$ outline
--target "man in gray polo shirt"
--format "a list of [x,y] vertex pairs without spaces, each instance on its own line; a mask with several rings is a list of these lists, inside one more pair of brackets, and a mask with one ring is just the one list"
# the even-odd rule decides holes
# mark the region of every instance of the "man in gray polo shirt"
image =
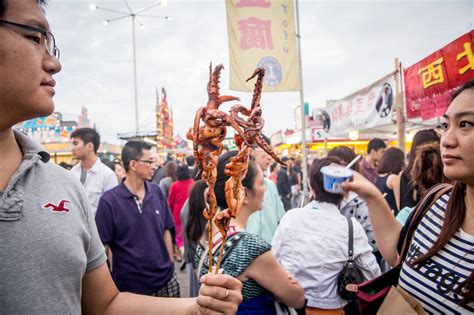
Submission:
[[0,0],[0,219],[0,314],[28,314],[133,313],[137,314],[154,313],[196,314],[200,312],[233,314],[242,300],[240,282],[232,277],[221,275],[207,275],[202,281],[200,296],[196,299],[164,299],[119,292],[112,280],[106,265],[104,252],[82,185],[67,171],[49,162],[49,154],[45,152],[26,136],[11,128],[21,121],[51,114],[55,108],[52,98],[55,93],[53,75],[60,71],[59,53],[41,6],[45,2],[38,0]]

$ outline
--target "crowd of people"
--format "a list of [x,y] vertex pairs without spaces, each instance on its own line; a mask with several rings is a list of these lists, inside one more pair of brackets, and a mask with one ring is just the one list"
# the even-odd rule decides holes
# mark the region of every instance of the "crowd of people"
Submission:
[[[166,239],[173,220],[161,189],[153,184],[147,192],[145,187],[152,174],[147,148],[132,144],[122,160],[127,177],[120,184],[109,190],[110,185],[118,183],[116,176],[96,159],[91,158],[96,151],[95,144],[77,133],[75,149],[80,162],[74,173],[48,162],[51,156],[27,136],[13,128],[15,124],[32,118],[50,115],[54,109],[53,99],[55,82],[53,76],[61,71],[60,54],[45,17],[45,0],[0,0],[0,140],[0,240],[0,249],[3,254],[0,267],[0,312],[7,314],[131,313],[210,314],[217,313],[234,314],[242,299],[240,281],[228,275],[211,274],[200,279],[201,287],[197,298],[163,298],[118,291],[117,286],[127,286],[147,291],[148,278],[141,273],[139,279],[147,278],[144,282],[128,282],[125,276],[119,284],[114,280],[106,263],[107,258],[103,244],[110,235],[111,265],[113,276],[139,268],[145,273],[150,272],[150,266],[139,264],[143,257],[147,262],[158,255],[147,247],[136,247],[128,252],[126,236],[137,232],[139,239],[132,241],[143,245],[146,232],[152,229],[156,243],[151,246],[169,249],[170,238]],[[115,194],[134,208],[152,209],[145,214],[153,218],[155,222],[141,222],[145,230],[118,230],[107,224],[119,218],[114,213],[109,217],[108,207],[117,205]],[[173,270],[154,264],[151,271],[160,270],[155,276],[162,283],[169,283],[173,276]],[[99,234],[94,214],[96,210],[105,226]],[[155,234],[159,231],[163,232],[163,240]],[[166,256],[160,255],[159,259],[166,262]],[[150,208],[158,202],[160,208]],[[160,285],[153,284],[154,289]]]
[[[208,251],[218,253],[223,245],[222,271],[241,281],[243,302],[238,306],[238,314],[274,314],[276,301],[307,314],[341,314],[358,312],[354,303],[341,297],[337,289],[338,277],[348,258],[348,219],[353,227],[352,236],[355,262],[364,280],[373,279],[396,264],[397,256],[389,245],[395,241],[379,231],[390,228],[380,222],[381,212],[386,211],[384,219],[396,233],[419,201],[432,187],[440,183],[455,183],[445,174],[441,147],[442,130],[426,129],[416,132],[408,157],[399,148],[387,146],[382,139],[374,138],[368,142],[366,155],[360,162],[350,163],[359,157],[351,147],[335,146],[323,159],[315,159],[308,168],[311,200],[308,204],[297,204],[302,178],[300,160],[287,157],[281,159],[286,165],[278,166],[266,152],[256,147],[252,151],[250,164],[243,182],[245,197],[242,208],[231,222],[227,241],[223,244],[214,225],[212,248],[207,245],[207,222],[201,213],[206,206],[204,196],[207,184],[199,178],[198,168],[192,156],[187,156],[182,161],[169,159],[165,162],[158,154],[152,154],[150,145],[139,141],[128,141],[123,148],[121,159],[102,161],[96,156],[101,137],[93,128],[80,128],[71,135],[74,157],[78,162],[70,171],[85,189],[97,227],[101,243],[105,246],[111,275],[119,290],[144,295],[179,298],[181,293],[173,261],[182,262],[181,270],[187,269],[189,296],[197,297],[200,289],[199,278],[208,273],[209,261]],[[321,168],[334,164],[344,166],[349,164],[356,173],[345,194],[337,194],[325,191]],[[231,151],[219,156],[215,192],[219,209],[226,209],[225,184],[229,177],[224,172],[225,166],[238,151]],[[407,276],[409,263],[400,280],[400,286],[420,299],[423,306],[430,312],[458,311],[460,306],[444,306],[422,299],[413,279]],[[422,231],[414,240],[424,246]],[[409,259],[416,259],[418,251],[410,254]],[[466,253],[464,262],[470,262],[470,255]],[[463,263],[460,255],[455,267]],[[462,275],[457,281],[462,284]]]
[[[402,263],[398,286],[428,313],[474,313],[474,165],[471,161],[474,151],[474,80],[455,92],[438,128],[417,131],[407,157],[399,148],[389,147],[382,139],[372,138],[361,162],[350,164],[358,157],[353,149],[346,146],[335,147],[324,157],[303,166],[298,158],[281,157],[282,164],[275,163],[265,151],[255,147],[244,180],[244,198],[241,209],[230,222],[228,238],[224,242],[214,225],[212,244],[207,243],[207,222],[204,218],[206,182],[200,179],[199,164],[189,155],[182,161],[169,159],[165,162],[145,141],[129,141],[124,145],[120,159],[103,162],[97,157],[101,135],[92,128],[79,128],[71,134],[72,150],[76,163],[70,170],[48,163],[50,156],[30,138],[13,128],[16,123],[36,117],[49,115],[53,112],[54,75],[60,71],[59,52],[44,13],[45,0],[0,0],[0,155],[0,249],[3,254],[0,269],[0,313],[73,313],[274,314],[283,304],[302,314],[352,314],[357,312],[354,301],[343,298],[338,287],[339,277],[351,254],[364,280],[371,280],[399,263],[398,243],[405,224],[422,198],[440,183],[451,184],[449,191],[439,196],[425,209],[419,223],[414,229],[407,256]],[[344,194],[329,192],[324,188],[323,167],[350,165],[354,173],[350,181],[343,183]],[[225,184],[228,179],[224,167],[238,152],[230,151],[219,156],[214,190],[219,208],[226,209]],[[181,261],[187,271],[189,298],[182,298],[174,261]],[[301,197],[302,167],[308,167],[311,200],[307,203]],[[222,264],[219,274],[208,274],[210,255],[215,261],[222,247]],[[347,250],[352,239],[353,251]]]

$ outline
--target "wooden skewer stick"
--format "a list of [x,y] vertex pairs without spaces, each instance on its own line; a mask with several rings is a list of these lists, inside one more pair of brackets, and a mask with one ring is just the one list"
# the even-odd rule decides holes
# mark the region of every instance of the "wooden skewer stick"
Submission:
[[223,251],[227,237],[227,234],[223,237],[220,249],[217,263],[216,267],[215,274],[218,274],[222,261]]
[[212,251],[213,247],[212,238],[212,219],[211,219],[209,220],[208,221],[208,248],[209,264],[209,268],[208,273],[212,273],[213,265],[213,255]]

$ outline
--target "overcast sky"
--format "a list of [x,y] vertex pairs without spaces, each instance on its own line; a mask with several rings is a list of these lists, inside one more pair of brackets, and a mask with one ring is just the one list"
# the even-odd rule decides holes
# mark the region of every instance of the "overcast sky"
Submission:
[[[339,99],[362,88],[392,71],[395,57],[399,58],[405,66],[410,66],[472,29],[474,24],[474,1],[327,1],[299,0],[302,43],[303,75],[305,99],[311,107],[324,106],[327,99]],[[102,7],[122,11],[127,10],[123,0],[50,0],[47,15],[61,51],[62,71],[57,77],[56,110],[66,114],[79,114],[82,106],[88,107],[91,120],[95,123],[106,141],[119,144],[116,134],[135,131],[134,107],[131,18],[120,20],[104,26],[101,20],[115,18],[120,14],[89,10],[89,4],[94,3]],[[207,102],[208,62],[224,64],[221,93],[240,96],[244,104],[251,104],[251,94],[229,91],[229,60],[225,5],[224,0],[186,1],[169,0],[166,7],[159,6],[146,13],[151,15],[172,16],[172,20],[140,18],[145,27],[136,29],[136,37],[140,130],[154,130],[155,88],[165,87],[174,113],[175,131],[183,136],[192,123],[196,109]],[[294,128],[293,108],[299,101],[299,92],[264,93],[261,102],[266,123],[264,132],[269,135],[280,129]],[[159,1],[128,0],[132,10],[137,11]],[[228,103],[223,110],[233,105]]]

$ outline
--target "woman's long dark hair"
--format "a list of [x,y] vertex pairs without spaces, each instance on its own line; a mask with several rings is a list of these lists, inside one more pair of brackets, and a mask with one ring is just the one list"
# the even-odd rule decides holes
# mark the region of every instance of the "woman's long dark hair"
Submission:
[[[189,199],[189,218],[185,227],[185,232],[188,239],[196,245],[204,232],[205,228],[207,222],[203,216],[202,212],[206,207],[204,192],[207,187],[206,181],[200,180],[195,182],[190,192]],[[225,183],[230,177],[224,174],[225,167],[230,161],[231,158],[237,155],[237,151],[230,151],[220,156],[217,165],[217,176],[214,190],[217,200],[217,204],[221,209],[225,209],[228,207],[225,199]],[[255,181],[258,171],[258,166],[255,162],[250,161],[246,175],[242,181],[242,185],[250,190],[253,190]]]
[[416,200],[421,200],[421,197],[432,187],[439,183],[445,183],[450,182],[445,176],[443,172],[444,167],[443,164],[440,149],[440,145],[436,143],[427,143],[429,144],[424,144],[418,147],[416,151],[416,155],[410,175],[411,179],[410,183],[415,192]]
[[[439,237],[427,253],[415,260],[414,264],[422,262],[433,256],[446,246],[446,245],[460,229],[465,218],[466,214],[465,193],[466,195],[466,185],[462,183],[456,182],[452,190],[447,207],[443,224]],[[459,306],[465,306],[474,301],[474,270],[464,284],[460,286],[454,291],[463,298],[459,302]],[[474,90],[474,80],[471,80],[454,93],[451,99],[451,102],[464,91],[469,89]]]
[[[230,158],[236,156],[238,152],[236,151],[229,151],[219,157],[217,167],[217,176],[215,185],[215,189],[214,189],[217,201],[217,205],[222,209],[228,208],[228,206],[225,197],[225,183],[230,177],[224,173],[226,165],[230,162]],[[250,160],[248,169],[246,175],[242,181],[242,186],[253,192],[255,179],[257,175],[258,169],[258,165],[254,161]]]
[[412,145],[410,151],[408,155],[408,164],[404,171],[403,171],[402,175],[406,176],[409,178],[411,170],[412,170],[414,162],[416,155],[416,151],[419,146],[423,144],[430,143],[440,143],[440,138],[434,129],[424,129],[426,130],[421,130],[416,133],[413,139]]
[[206,207],[206,205],[203,197],[202,197],[207,186],[206,181],[200,180],[194,183],[190,191],[189,196],[189,209],[188,220],[186,221],[185,230],[186,236],[190,243],[192,243],[196,245],[203,234],[204,233],[207,222],[203,215],[203,212]]

